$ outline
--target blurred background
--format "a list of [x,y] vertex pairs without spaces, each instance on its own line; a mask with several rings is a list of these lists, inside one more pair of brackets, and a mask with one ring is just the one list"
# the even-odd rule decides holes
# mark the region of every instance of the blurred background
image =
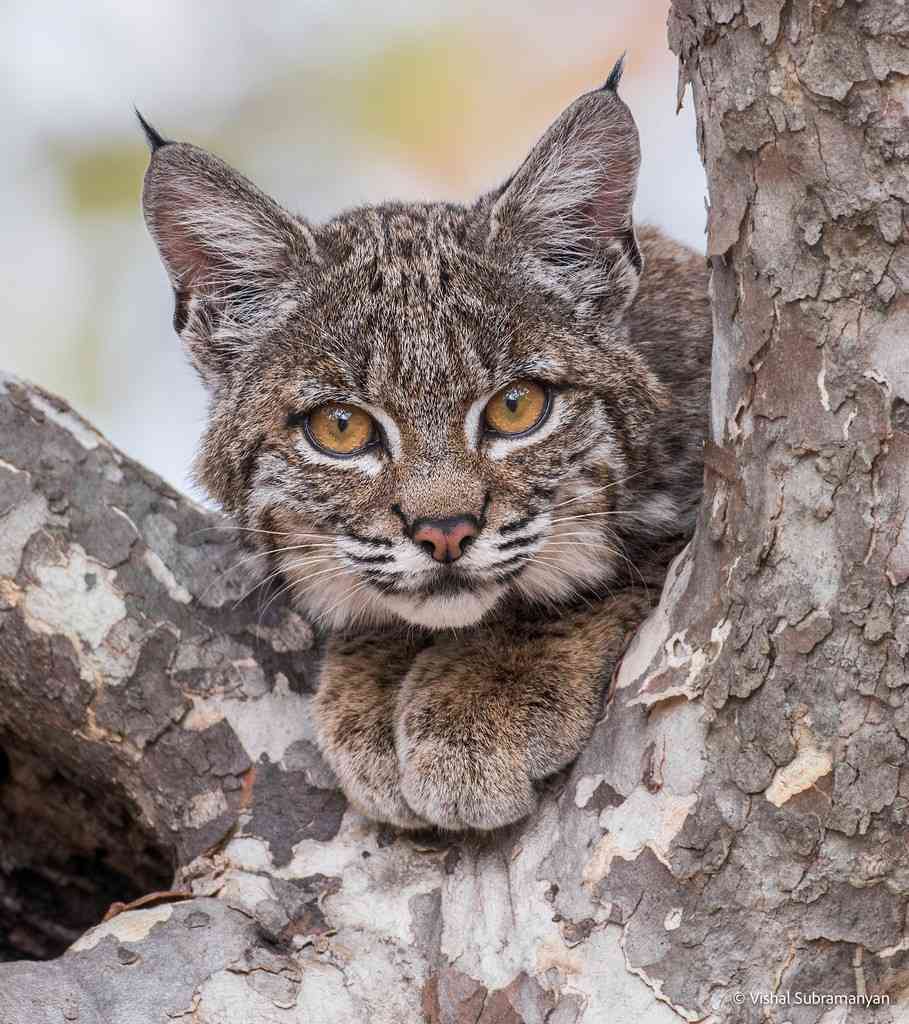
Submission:
[[638,120],[644,152],[636,218],[659,224],[679,240],[703,249],[704,189],[690,104],[676,116],[676,62],[665,42],[669,0],[626,0],[475,3],[427,0],[387,0],[374,6],[351,0],[260,0],[256,3],[112,0],[36,0],[0,5],[6,101],[0,113],[6,156],[0,165],[4,321],[0,344],[0,367],[63,395],[123,449],[196,498],[187,473],[205,415],[205,397],[171,329],[172,295],[138,209],[146,149],[131,112],[134,103],[165,136],[197,143],[225,158],[291,209],[317,222],[348,206],[389,198],[468,199],[508,175],[546,126],[576,95],[600,84],[623,49],[629,52],[622,92]]

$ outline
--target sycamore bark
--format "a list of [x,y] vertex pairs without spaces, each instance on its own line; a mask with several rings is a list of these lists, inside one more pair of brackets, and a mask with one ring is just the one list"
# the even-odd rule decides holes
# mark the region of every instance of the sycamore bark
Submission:
[[[114,450],[60,401],[7,378],[0,390],[0,949],[8,957],[45,957],[76,941],[59,959],[0,965],[0,1019],[5,1024],[137,1024],[184,1019],[205,1024],[420,1021],[481,1024],[714,1021],[889,1022],[909,1016],[909,767],[909,254],[903,218],[909,194],[909,8],[896,0],[676,0],[670,16],[670,41],[693,92],[710,192],[708,231],[716,330],[706,496],[695,540],[672,568],[660,605],[625,657],[607,712],[574,768],[552,782],[534,819],[488,837],[408,836],[368,823],[348,809],[314,748],[308,711],[317,649],[311,630],[284,601],[247,596],[235,535]],[[110,901],[170,887],[188,892],[124,912],[79,937]],[[857,997],[891,1005],[849,1006]]]

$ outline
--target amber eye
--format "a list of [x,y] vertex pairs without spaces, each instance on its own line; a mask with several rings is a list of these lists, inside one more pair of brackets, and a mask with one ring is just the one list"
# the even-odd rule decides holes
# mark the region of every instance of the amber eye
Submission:
[[509,385],[496,394],[485,407],[485,418],[487,429],[502,435],[517,435],[527,433],[543,421],[549,410],[549,393],[540,385],[530,380],[519,380]]
[[344,456],[358,453],[372,444],[376,439],[376,430],[372,418],[365,412],[357,407],[340,403],[327,403],[310,412],[305,421],[305,429],[308,437],[315,447],[331,454]]

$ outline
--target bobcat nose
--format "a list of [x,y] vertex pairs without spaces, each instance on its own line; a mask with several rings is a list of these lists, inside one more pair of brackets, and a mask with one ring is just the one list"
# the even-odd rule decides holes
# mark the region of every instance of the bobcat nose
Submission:
[[455,516],[446,518],[430,519],[420,519],[413,524],[412,539],[432,556],[437,562],[446,563],[455,561],[463,555],[480,530],[475,516]]

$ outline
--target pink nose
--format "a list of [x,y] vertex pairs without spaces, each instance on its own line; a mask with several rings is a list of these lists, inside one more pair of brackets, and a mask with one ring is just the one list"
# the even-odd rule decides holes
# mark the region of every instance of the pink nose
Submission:
[[425,549],[437,562],[446,563],[456,561],[464,554],[469,544],[477,535],[479,531],[478,525],[474,517],[456,516],[442,519],[421,519],[414,523],[412,534],[413,541]]

